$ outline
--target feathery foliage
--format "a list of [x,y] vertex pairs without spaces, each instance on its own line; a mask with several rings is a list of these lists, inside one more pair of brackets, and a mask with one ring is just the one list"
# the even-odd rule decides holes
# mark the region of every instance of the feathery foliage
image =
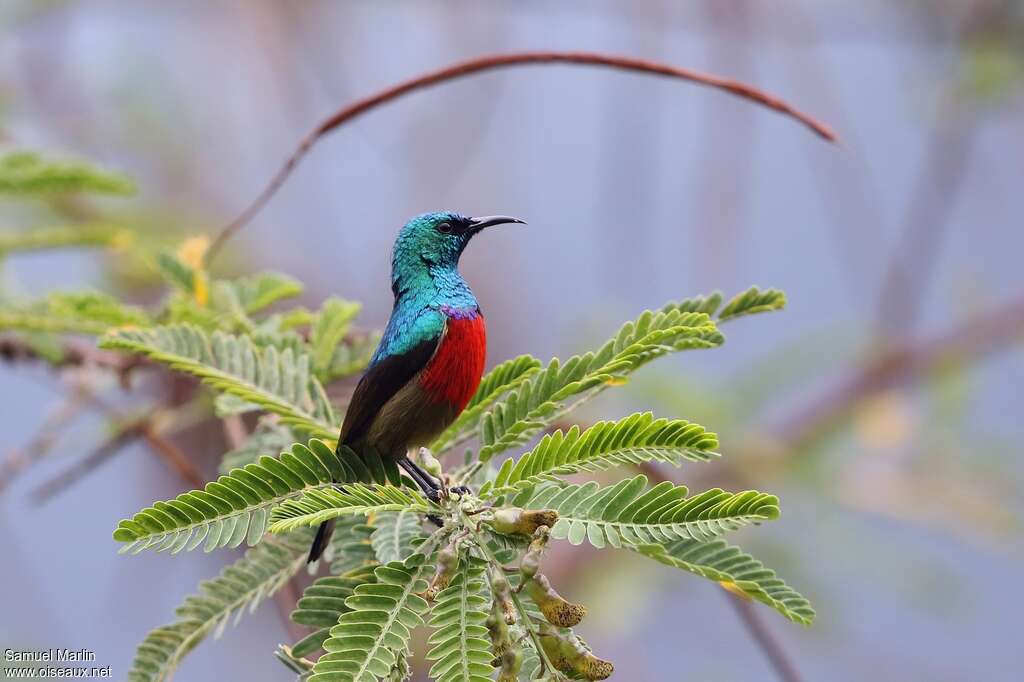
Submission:
[[313,367],[317,375],[328,380],[334,363],[334,353],[348,333],[353,320],[361,308],[360,304],[332,297],[324,302],[320,311],[315,315],[310,328],[310,342]]
[[258,461],[219,477],[203,489],[185,493],[172,500],[160,502],[119,523],[113,538],[126,544],[121,551],[136,553],[146,549],[169,550],[173,553],[192,550],[204,543],[205,552],[222,547],[235,547],[246,541],[250,546],[258,543],[267,529],[271,509],[308,492],[332,488],[336,482],[352,483],[373,480],[398,480],[394,464],[386,465],[378,460],[372,467],[347,448],[337,453],[322,441],[314,439],[306,446],[297,443],[277,458],[265,456]]
[[377,560],[382,564],[386,564],[396,561],[401,561],[414,552],[416,547],[427,537],[423,529],[421,516],[411,509],[403,509],[393,513],[381,513],[374,516],[373,523],[375,529],[371,537],[371,543]]
[[532,509],[552,509],[558,512],[558,521],[550,531],[554,539],[567,538],[574,546],[586,541],[597,548],[661,543],[679,539],[707,540],[743,526],[777,518],[779,514],[778,500],[775,496],[753,491],[732,494],[715,488],[687,498],[687,487],[666,482],[647,488],[647,476],[639,475],[604,488],[594,481],[578,485],[545,485],[528,495],[517,496],[512,503]]
[[0,306],[0,331],[9,330],[61,333],[76,333],[94,335],[102,334],[112,327],[129,326],[148,326],[151,322],[147,314],[142,309],[122,303],[107,295],[95,292],[54,293],[39,301],[20,304]]
[[80,161],[51,159],[44,158],[34,152],[20,151],[0,155],[0,194],[24,194],[33,195],[84,192],[97,194],[130,195],[135,193],[135,183],[129,178],[121,174],[101,169],[91,164]]
[[423,623],[430,604],[419,595],[427,589],[427,575],[431,567],[423,554],[414,554],[402,562],[393,562],[375,569],[375,582],[360,584],[345,602],[349,611],[342,614],[323,646],[327,653],[320,657],[313,670],[310,682],[362,682],[382,679],[389,674],[399,658],[405,658],[413,629]]
[[123,248],[131,242],[133,236],[131,232],[119,226],[103,223],[45,227],[41,227],[20,231],[0,234],[0,258],[12,252],[34,251],[75,247]]
[[595,352],[573,357],[563,364],[555,359],[483,415],[480,427],[482,445],[478,457],[485,462],[497,454],[527,441],[564,411],[570,398],[584,399],[609,386],[623,383],[627,375],[654,359],[671,352],[697,348],[710,348],[721,344],[725,339],[706,313],[683,311],[670,305],[657,312],[646,311],[635,320],[624,325],[616,335]]
[[223,280],[216,283],[221,285],[222,289],[231,299],[233,304],[238,306],[246,314],[256,313],[281,300],[297,296],[303,292],[303,285],[293,278],[283,274],[272,272],[263,272],[255,275],[243,277],[232,280]]
[[486,622],[489,616],[490,598],[483,576],[487,566],[486,561],[468,554],[462,558],[450,585],[439,593],[433,606],[430,627],[435,629],[428,642],[432,647],[426,657],[434,663],[429,672],[431,679],[440,682],[488,682],[494,669],[490,662],[493,658]]
[[343,574],[356,569],[375,566],[378,562],[371,540],[372,536],[376,529],[373,525],[368,524],[367,519],[357,516],[343,516],[335,519],[335,529],[326,555],[330,558],[330,572],[336,575]]
[[776,289],[761,290],[756,287],[753,287],[731,299],[718,314],[719,321],[725,321],[748,315],[777,310],[784,308],[786,301],[784,293]]
[[331,381],[358,373],[367,366],[381,338],[379,331],[367,334],[352,334],[334,349],[329,366],[323,373],[322,378],[326,381]]
[[507,459],[494,478],[481,487],[480,496],[490,497],[522,489],[546,481],[557,481],[558,477],[580,472],[593,472],[644,462],[655,461],[679,466],[683,460],[706,461],[717,454],[712,450],[718,446],[717,436],[704,430],[702,426],[683,420],[655,419],[651,413],[638,413],[617,422],[599,422],[583,431],[575,425],[566,433],[559,430],[542,438],[538,445],[518,459]]
[[294,623],[315,629],[315,631],[292,646],[292,655],[302,657],[321,648],[330,635],[330,630],[338,621],[341,615],[351,610],[345,603],[346,599],[354,594],[356,588],[360,585],[376,582],[373,566],[365,566],[338,574],[320,578],[305,590],[290,618]]
[[635,545],[634,550],[661,563],[681,569],[723,583],[726,587],[738,589],[750,597],[771,607],[794,622],[810,625],[815,617],[815,612],[806,599],[792,589],[759,561],[721,539],[703,542],[688,539],[664,544]]
[[306,354],[295,355],[290,348],[280,352],[275,346],[257,346],[248,336],[237,336],[216,332],[210,335],[191,325],[177,325],[149,330],[120,330],[108,333],[101,341],[100,347],[143,354],[174,369],[194,375],[218,390],[238,397],[280,416],[282,422],[321,438],[333,438],[336,419],[322,386],[311,373],[309,358]]
[[301,568],[312,537],[311,532],[299,532],[271,539],[247,551],[245,556],[225,568],[218,577],[200,584],[199,594],[188,597],[176,611],[177,620],[173,623],[151,631],[139,646],[127,679],[131,682],[157,682],[169,680],[182,658],[211,633],[218,637],[234,614],[236,624],[246,611],[252,612],[266,598],[274,593]]
[[389,485],[368,485],[353,483],[342,487],[314,488],[306,490],[299,498],[282,501],[272,510],[270,531],[275,533],[286,532],[302,526],[315,525],[344,515],[364,515],[408,511],[416,513],[426,513],[432,509],[421,493]]

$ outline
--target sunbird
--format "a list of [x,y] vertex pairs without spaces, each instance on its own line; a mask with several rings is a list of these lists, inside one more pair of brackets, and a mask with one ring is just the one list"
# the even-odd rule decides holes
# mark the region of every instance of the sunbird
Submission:
[[[397,462],[429,497],[436,500],[441,484],[406,456],[412,449],[427,445],[458,417],[477,390],[486,364],[486,325],[477,300],[458,270],[459,259],[470,240],[487,227],[525,221],[503,215],[472,218],[448,211],[422,214],[409,220],[400,231],[393,248],[391,280],[395,304],[379,345],[355,390],[341,426],[338,443],[357,451],[370,446],[386,459]],[[314,562],[323,554],[333,532],[334,520],[321,523],[307,559]]]

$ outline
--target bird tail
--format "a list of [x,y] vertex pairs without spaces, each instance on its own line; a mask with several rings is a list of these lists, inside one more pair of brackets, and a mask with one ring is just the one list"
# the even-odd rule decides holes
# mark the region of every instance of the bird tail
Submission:
[[311,563],[318,560],[323,554],[328,545],[334,530],[336,520],[332,519],[322,523],[319,527],[308,556],[307,563]]

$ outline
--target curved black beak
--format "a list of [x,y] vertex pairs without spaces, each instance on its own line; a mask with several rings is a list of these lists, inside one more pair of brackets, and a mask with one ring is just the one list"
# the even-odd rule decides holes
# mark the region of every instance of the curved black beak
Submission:
[[485,228],[501,224],[513,223],[520,224],[525,224],[525,221],[518,218],[507,216],[496,215],[494,216],[486,216],[470,219],[469,226],[470,230],[478,231]]

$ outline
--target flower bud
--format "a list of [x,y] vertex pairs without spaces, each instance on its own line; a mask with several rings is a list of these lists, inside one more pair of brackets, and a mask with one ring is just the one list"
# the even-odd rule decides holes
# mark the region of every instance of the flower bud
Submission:
[[442,467],[439,461],[436,459],[428,448],[421,447],[419,451],[419,458],[422,468],[429,474],[438,480],[442,480]]

